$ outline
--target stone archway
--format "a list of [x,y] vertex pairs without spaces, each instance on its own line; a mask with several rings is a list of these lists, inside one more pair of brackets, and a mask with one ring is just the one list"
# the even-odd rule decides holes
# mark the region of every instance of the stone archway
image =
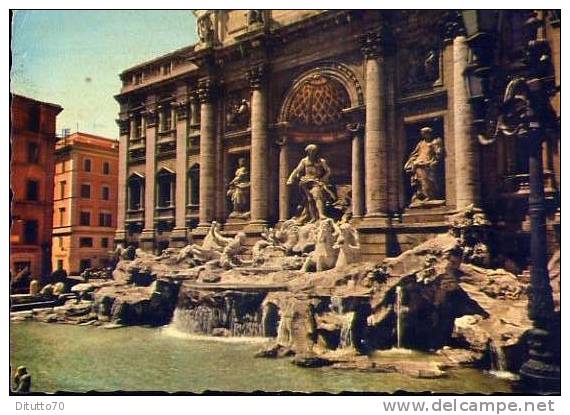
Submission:
[[[304,156],[303,149],[309,143],[318,144],[321,148],[321,154],[329,162],[332,172],[331,181],[336,187],[338,197],[343,198],[348,196],[354,184],[354,163],[352,155],[356,154],[356,158],[360,161],[361,151],[353,146],[354,133],[347,129],[348,120],[347,113],[363,105],[362,89],[355,75],[346,66],[339,64],[323,64],[305,72],[295,79],[285,95],[278,118],[279,125],[286,126],[280,133],[280,194],[279,219],[284,222],[291,214],[290,208],[296,206],[298,197],[295,192],[290,193],[286,184],[287,177],[298,161]],[[357,146],[362,145],[356,141]]]

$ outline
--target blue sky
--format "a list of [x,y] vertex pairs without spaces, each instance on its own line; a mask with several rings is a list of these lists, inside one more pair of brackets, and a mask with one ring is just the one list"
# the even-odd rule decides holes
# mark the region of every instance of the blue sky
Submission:
[[191,11],[112,10],[108,11],[67,11],[50,10],[46,11],[16,11],[12,24],[12,51],[11,92],[61,105],[65,110],[58,116],[58,131],[67,126],[73,133],[78,127],[80,131],[116,138],[119,132],[115,122],[119,108],[113,96],[119,92],[121,85],[118,74],[126,68],[196,42],[195,19]]

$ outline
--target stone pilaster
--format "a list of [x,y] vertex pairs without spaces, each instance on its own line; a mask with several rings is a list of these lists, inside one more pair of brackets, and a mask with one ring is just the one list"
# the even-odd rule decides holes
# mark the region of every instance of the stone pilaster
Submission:
[[287,184],[287,180],[290,173],[290,169],[289,165],[290,161],[289,149],[287,145],[287,135],[281,135],[278,140],[277,143],[279,147],[279,221],[283,222],[289,219],[290,209],[289,187]]
[[190,118],[189,122],[191,128],[197,128],[200,124],[200,103],[198,93],[197,91],[192,91],[189,95],[190,114]]
[[352,200],[352,211],[353,217],[362,217],[364,213],[364,177],[363,144],[363,139],[364,129],[362,124],[359,123],[347,124],[347,129],[352,133],[351,176]]
[[[128,122],[126,119],[121,119],[117,121],[120,131],[119,142],[118,176],[117,212],[117,226],[115,234],[115,243],[126,243],[126,233],[125,222],[126,216],[127,168],[128,140],[129,136],[129,131],[126,127]],[[132,119],[131,121],[131,132],[132,130]]]
[[154,226],[156,171],[156,142],[157,114],[155,109],[147,109],[143,114],[146,120],[146,127],[145,178],[144,213],[144,227],[140,238],[141,248],[147,251],[152,251],[154,247]]
[[455,160],[456,202],[457,210],[472,204],[478,205],[480,190],[478,141],[471,134],[473,117],[469,100],[465,74],[468,63],[469,49],[464,36],[457,36],[453,41],[453,97]]
[[176,129],[177,127],[177,113],[178,104],[180,103],[172,103],[170,107],[171,116],[170,119],[171,119],[170,124],[167,128],[169,130]]
[[184,247],[187,243],[186,211],[187,197],[187,139],[189,107],[188,102],[182,101],[173,105],[173,109],[176,113],[176,158],[175,213],[175,227],[171,233],[171,237],[174,247]]
[[165,112],[164,105],[163,107],[162,105],[158,107],[158,131],[160,132],[164,131],[168,129],[164,124],[165,115],[164,110]]
[[268,216],[268,203],[267,199],[269,182],[268,148],[267,115],[267,90],[266,85],[267,67],[264,63],[251,68],[248,72],[247,75],[252,90],[251,105],[251,200],[250,204],[251,214],[251,225],[259,225],[263,226],[267,222]]
[[129,136],[131,140],[138,138],[136,136],[137,131],[136,124],[136,118],[135,114],[132,114],[131,112],[129,122],[130,120],[130,128],[128,138]]
[[215,213],[216,155],[216,138],[215,111],[214,103],[215,95],[215,85],[212,79],[207,78],[200,81],[198,91],[200,103],[200,182],[199,197],[200,201],[199,214],[199,227],[208,227],[214,218]]
[[228,214],[227,210],[227,200],[225,180],[226,180],[226,172],[224,168],[225,163],[227,163],[227,158],[224,153],[223,142],[223,132],[224,117],[223,104],[222,100],[217,100],[215,108],[215,125],[220,126],[215,133],[216,159],[216,165],[215,174],[216,182],[215,186],[216,190],[215,197],[215,203],[216,207],[215,214],[215,219],[219,222],[224,222]]
[[384,111],[385,103],[385,94],[383,60],[383,40],[379,32],[369,32],[361,37],[362,51],[365,57],[366,91],[365,95],[366,113],[364,148],[366,186],[365,190],[366,212],[366,217],[382,217],[386,215],[388,209],[387,172],[386,166],[387,158],[386,120]]
[[403,155],[398,150],[397,114],[396,105],[396,84],[397,80],[396,73],[396,59],[395,55],[387,56],[384,63],[385,68],[385,74],[386,96],[385,102],[386,120],[386,166],[385,171],[387,175],[387,209],[389,213],[394,213],[405,207],[399,203],[400,193],[403,193],[403,177],[402,173],[403,165]]

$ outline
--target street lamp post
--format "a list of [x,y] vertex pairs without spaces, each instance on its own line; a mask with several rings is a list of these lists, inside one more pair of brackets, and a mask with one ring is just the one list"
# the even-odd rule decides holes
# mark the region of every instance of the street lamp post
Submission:
[[529,297],[529,316],[533,323],[533,328],[528,332],[529,358],[520,369],[521,380],[525,388],[541,392],[556,391],[560,386],[560,329],[559,318],[554,311],[554,305],[547,266],[547,252],[545,206],[542,152],[542,143],[551,121],[546,108],[548,97],[541,79],[516,78],[509,83],[501,112],[498,129],[503,136],[526,140],[529,147],[529,193],[528,212],[530,223],[531,281]]
[[[530,224],[531,277],[528,312],[534,326],[528,333],[528,348],[529,358],[520,368],[521,384],[525,390],[542,393],[560,391],[560,319],[555,312],[547,266],[545,203],[542,155],[542,143],[549,131],[559,129],[558,121],[550,106],[549,95],[552,90],[548,44],[539,32],[541,23],[535,13],[530,13],[522,28],[526,35],[526,55],[520,73],[511,75],[499,109],[495,133],[489,138],[484,126],[489,124],[485,116],[488,112],[489,98],[489,80],[492,75],[491,60],[477,59],[466,72],[469,85],[475,85],[476,94],[472,94],[472,103],[476,118],[473,124],[474,132],[482,145],[493,143],[498,136],[527,141],[529,148],[529,193],[528,212]],[[477,11],[465,11],[464,20],[475,56],[492,56],[494,36],[488,21],[484,36],[478,35],[478,23],[486,18]]]

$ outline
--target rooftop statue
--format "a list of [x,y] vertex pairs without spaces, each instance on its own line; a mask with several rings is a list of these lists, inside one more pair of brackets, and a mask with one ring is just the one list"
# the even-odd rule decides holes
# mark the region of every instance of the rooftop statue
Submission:
[[214,38],[214,29],[213,24],[209,10],[198,10],[194,12],[197,18],[197,32],[200,42],[204,44],[209,44],[213,42]]
[[247,10],[246,16],[247,18],[248,25],[258,24],[262,24],[263,22],[263,10],[259,10],[258,9],[254,10]]

